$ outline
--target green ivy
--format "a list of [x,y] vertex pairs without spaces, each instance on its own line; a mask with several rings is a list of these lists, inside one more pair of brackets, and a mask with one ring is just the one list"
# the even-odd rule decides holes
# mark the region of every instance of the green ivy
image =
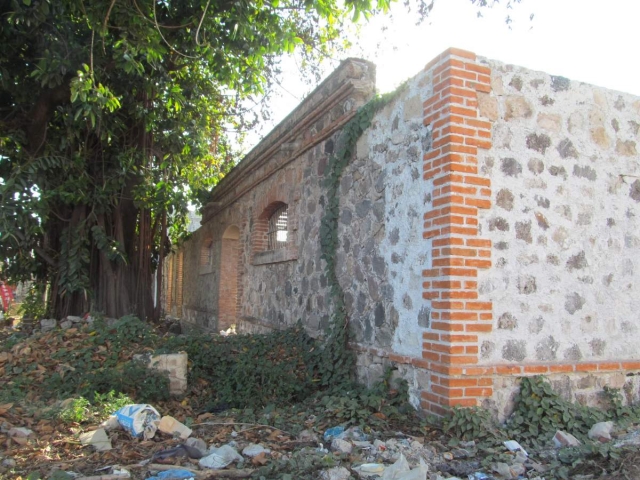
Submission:
[[336,270],[336,255],[338,243],[339,193],[340,179],[345,169],[354,157],[356,152],[356,144],[362,134],[370,125],[375,113],[385,106],[401,89],[376,97],[359,109],[355,115],[344,127],[339,138],[337,151],[329,158],[326,178],[323,185],[327,188],[327,202],[321,222],[320,231],[321,257],[326,263],[325,269],[328,281],[329,295],[334,307],[332,317],[321,354],[323,358],[321,374],[322,386],[343,390],[344,386],[351,383],[355,362],[355,353],[348,349],[349,334],[348,319],[344,298],[344,292],[338,281]]

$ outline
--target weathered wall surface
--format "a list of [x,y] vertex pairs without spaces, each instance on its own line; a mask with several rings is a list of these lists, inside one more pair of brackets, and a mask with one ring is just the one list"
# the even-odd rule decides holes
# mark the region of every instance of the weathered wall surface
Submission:
[[[184,246],[184,291],[183,318],[186,323],[215,331],[235,323],[239,332],[256,333],[285,328],[301,320],[310,332],[314,335],[326,327],[331,309],[323,263],[320,259],[318,232],[325,202],[323,182],[328,158],[333,151],[339,129],[374,92],[375,67],[366,61],[348,60],[315,91],[228,175],[214,191],[211,201],[205,208],[201,227]],[[286,248],[268,252],[259,236],[266,225],[268,215],[274,205],[288,204],[288,239]],[[233,320],[231,296],[235,290],[228,283],[236,281],[237,309]],[[206,246],[213,241],[210,262],[203,264]],[[230,230],[237,231],[233,240],[222,238]],[[229,250],[237,252],[238,260],[230,260]]]
[[[339,234],[340,244],[337,254],[338,278],[344,292],[354,342],[360,351],[358,359],[358,377],[369,386],[379,378],[390,364],[389,356],[400,353],[422,361],[422,335],[429,317],[422,297],[422,270],[429,252],[421,236],[422,216],[427,187],[422,178],[421,162],[424,142],[429,133],[422,121],[422,102],[432,89],[431,72],[423,72],[403,86],[390,103],[374,116],[370,128],[365,131],[358,142],[356,156],[341,177]],[[421,386],[428,381],[428,373],[408,361],[397,373],[409,383],[412,402],[419,407]]]
[[[360,380],[370,385],[392,364],[409,384],[412,404],[439,415],[452,406],[485,405],[504,417],[511,407],[520,375],[546,374],[566,398],[594,404],[603,385],[620,386],[629,402],[640,400],[640,363],[634,341],[640,327],[640,165],[640,99],[630,96],[477,57],[473,53],[451,48],[437,57],[378,112],[358,142],[356,156],[341,177],[338,231],[337,274],[345,296]],[[318,235],[325,204],[327,159],[336,148],[341,128],[373,94],[373,65],[359,60],[348,60],[317,89],[219,184],[204,211],[202,226],[182,248],[184,279],[178,296],[178,281],[169,282],[165,296],[176,300],[171,309],[192,325],[215,331],[235,323],[239,332],[254,333],[286,328],[300,319],[312,335],[321,334],[332,313]],[[287,248],[265,251],[266,218],[281,204],[288,204]],[[166,262],[177,273],[176,262]]]
[[493,300],[495,323],[493,332],[482,340],[480,363],[577,362],[611,359],[622,360],[637,357],[637,338],[640,322],[640,160],[636,144],[640,137],[640,100],[631,96],[535,71],[489,61],[492,72],[492,92],[480,98],[480,111],[495,122],[493,132],[493,147],[480,157],[481,167],[492,179],[494,207],[481,216],[480,227],[484,235],[493,241],[494,267],[479,276],[481,295]]
[[422,310],[422,269],[428,253],[420,233],[422,211],[427,188],[421,177],[422,144],[428,132],[422,122],[422,100],[431,88],[431,79],[426,71],[411,80],[388,105],[375,116],[370,127],[358,141],[356,157],[344,172],[341,181],[339,236],[342,240],[338,253],[338,277],[344,290],[351,323],[358,344],[382,348],[408,355],[422,356],[421,332],[426,325],[420,326]]

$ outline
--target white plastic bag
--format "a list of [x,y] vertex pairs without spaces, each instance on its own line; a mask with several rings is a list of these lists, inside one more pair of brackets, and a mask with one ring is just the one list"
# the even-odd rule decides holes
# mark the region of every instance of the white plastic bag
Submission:
[[154,437],[157,427],[156,421],[160,419],[160,413],[153,407],[146,404],[134,404],[130,405],[126,405],[114,413],[120,425],[134,437],[139,438],[143,437],[146,440]]
[[218,448],[212,447],[207,455],[199,460],[200,466],[213,469],[223,469],[235,461],[242,461],[243,457],[232,447],[228,445],[224,445]]
[[408,462],[401,452],[399,459],[392,465],[386,468],[382,476],[382,480],[426,480],[426,476],[428,471],[428,466],[421,458],[419,466],[412,470],[411,470]]

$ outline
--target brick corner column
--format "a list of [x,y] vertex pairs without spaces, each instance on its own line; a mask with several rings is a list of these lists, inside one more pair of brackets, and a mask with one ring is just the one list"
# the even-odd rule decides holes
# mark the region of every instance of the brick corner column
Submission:
[[478,108],[477,92],[490,93],[490,69],[478,62],[475,53],[450,48],[434,59],[427,67],[432,76],[433,94],[424,103],[424,123],[431,131],[432,145],[424,152],[423,179],[430,183],[431,201],[424,215],[423,237],[431,252],[430,261],[423,271],[423,298],[431,307],[431,319],[429,329],[423,335],[423,358],[428,361],[431,372],[429,385],[422,393],[422,407],[431,413],[442,414],[452,406],[476,406],[484,398],[491,397],[493,380],[488,370],[478,366],[479,334],[491,332],[493,327],[492,303],[479,301],[477,276],[479,269],[491,268],[491,241],[478,236],[478,210],[491,208],[491,180],[478,172],[478,150],[491,148],[491,121],[481,118]]

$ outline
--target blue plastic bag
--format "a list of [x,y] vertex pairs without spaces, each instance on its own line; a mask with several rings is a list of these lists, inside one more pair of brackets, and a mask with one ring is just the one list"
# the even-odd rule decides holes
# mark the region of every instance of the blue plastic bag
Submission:
[[147,479],[148,480],[191,480],[195,479],[195,474],[190,471],[182,469],[173,469],[161,472],[156,475]]

